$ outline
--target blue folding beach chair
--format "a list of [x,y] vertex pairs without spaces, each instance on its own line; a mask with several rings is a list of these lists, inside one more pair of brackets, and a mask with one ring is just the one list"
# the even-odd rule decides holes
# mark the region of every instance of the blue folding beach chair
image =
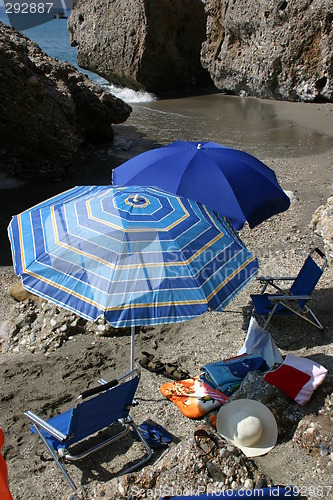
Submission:
[[[30,410],[24,413],[33,423],[31,431],[41,438],[51,455],[73,489],[77,489],[65,467],[64,460],[75,461],[80,460],[123,437],[132,430],[134,435],[142,442],[146,449],[147,454],[138,462],[121,473],[130,472],[138,468],[150,460],[152,453],[151,449],[129,414],[140,377],[140,372],[136,368],[118,379],[107,383],[103,378],[99,381],[101,385],[82,392],[75,401],[71,409],[46,421],[39,417]],[[92,444],[93,439],[98,431],[104,431],[117,422],[120,424],[120,430],[114,435],[105,439],[97,444]],[[83,450],[78,454],[72,454],[73,447],[79,443]]]
[[[309,255],[305,261],[297,277],[278,276],[274,277],[257,277],[263,286],[260,294],[251,294],[254,307],[254,312],[258,315],[268,315],[267,319],[263,327],[265,329],[273,316],[284,316],[294,314],[302,318],[318,328],[322,330],[324,328],[313,312],[308,306],[307,303],[311,298],[315,287],[323,273],[326,263],[326,256],[316,247]],[[292,284],[287,292],[282,289],[276,282],[292,281]],[[265,292],[269,286],[274,287],[275,293],[270,294]],[[321,259],[320,266],[314,259],[314,254]]]

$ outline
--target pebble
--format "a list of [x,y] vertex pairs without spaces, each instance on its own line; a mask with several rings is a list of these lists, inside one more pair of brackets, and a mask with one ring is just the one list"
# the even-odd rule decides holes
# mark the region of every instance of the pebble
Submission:
[[311,427],[309,428],[305,431],[306,433],[312,435],[313,433],[314,435],[316,431],[315,427]]
[[121,484],[118,486],[119,492],[121,495],[125,495],[125,490]]
[[235,474],[235,470],[232,468],[227,468],[229,469],[225,470],[225,474],[230,478]]
[[253,481],[252,479],[247,478],[244,483],[245,490],[246,489],[253,489],[254,486]]
[[230,453],[234,453],[235,449],[236,448],[232,445],[228,445],[227,448],[227,449]]
[[67,500],[78,500],[79,497],[74,493],[70,493],[70,494],[67,498]]
[[321,443],[319,447],[320,449],[320,455],[323,456],[328,456],[330,452],[330,447],[325,443]]

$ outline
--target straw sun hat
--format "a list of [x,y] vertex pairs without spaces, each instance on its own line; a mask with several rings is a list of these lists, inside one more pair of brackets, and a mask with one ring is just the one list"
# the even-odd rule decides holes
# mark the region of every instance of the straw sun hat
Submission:
[[217,415],[217,420],[216,424],[217,430],[222,436],[243,451],[246,456],[251,457],[262,455],[271,450],[274,446],[277,440],[278,432],[276,421],[271,411],[264,405],[258,401],[246,399],[239,399],[226,404],[221,407]]

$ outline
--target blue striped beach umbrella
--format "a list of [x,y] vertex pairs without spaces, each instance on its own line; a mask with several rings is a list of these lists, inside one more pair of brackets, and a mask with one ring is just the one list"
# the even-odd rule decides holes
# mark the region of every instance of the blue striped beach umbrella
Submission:
[[246,248],[227,220],[199,203],[155,188],[132,186],[82,186],[71,189],[33,207],[13,217],[8,229],[15,272],[21,277],[24,288],[91,321],[101,317],[115,327],[131,327],[185,321],[200,315],[209,309],[222,311],[238,292],[254,277],[258,269],[257,261]]

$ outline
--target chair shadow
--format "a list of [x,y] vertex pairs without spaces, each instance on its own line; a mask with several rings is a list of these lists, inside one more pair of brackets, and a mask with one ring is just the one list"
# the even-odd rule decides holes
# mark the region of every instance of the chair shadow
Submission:
[[[129,433],[119,440],[87,457],[81,461],[73,462],[66,462],[66,466],[70,471],[71,475],[75,475],[74,468],[81,470],[81,478],[75,480],[83,486],[95,481],[101,483],[105,483],[127,472],[126,470],[138,463],[144,456],[147,452],[142,444],[138,441]],[[170,446],[160,448],[152,448],[152,456],[150,461],[140,466],[135,472],[139,471],[145,466],[155,464]],[[109,429],[100,434],[104,439],[112,435]],[[177,438],[172,443],[177,443]]]
[[[266,330],[270,332],[278,348],[282,349],[286,351],[329,345],[333,342],[332,331],[333,333],[333,317],[331,307],[333,300],[333,288],[319,289],[314,291],[311,299],[308,304],[323,326],[325,330],[320,330],[308,322],[294,314],[286,316],[273,316]],[[243,309],[243,320],[242,329],[247,331],[253,307],[252,301],[250,299],[249,302]],[[266,316],[259,316],[254,313],[259,325],[263,327]]]

